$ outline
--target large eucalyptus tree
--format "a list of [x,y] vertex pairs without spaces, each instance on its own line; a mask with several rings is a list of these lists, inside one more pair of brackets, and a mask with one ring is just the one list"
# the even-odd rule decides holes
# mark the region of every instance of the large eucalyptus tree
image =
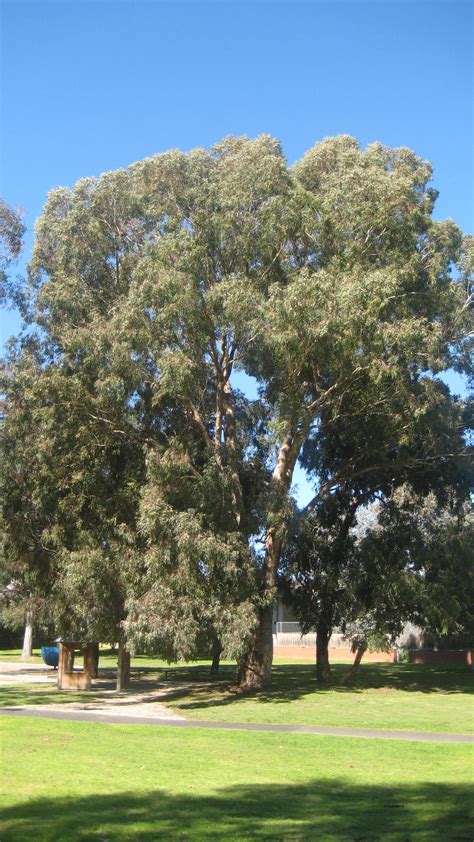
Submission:
[[[404,449],[416,427],[416,419],[438,400],[433,375],[446,368],[467,366],[465,279],[454,279],[450,268],[461,252],[461,234],[452,222],[432,222],[435,193],[430,187],[431,167],[407,149],[390,149],[375,143],[363,151],[354,139],[344,136],[321,141],[293,168],[288,168],[278,143],[266,135],[253,140],[229,137],[209,150],[174,151],[149,158],[126,169],[52,191],[39,222],[31,271],[31,314],[44,336],[44,354],[68,376],[85,382],[95,408],[87,408],[89,421],[140,445],[148,465],[141,498],[140,536],[145,540],[144,573],[133,581],[129,608],[141,635],[154,636],[153,614],[162,616],[189,593],[215,600],[209,623],[254,605],[246,646],[240,655],[241,686],[261,686],[270,682],[272,654],[272,611],[279,563],[292,506],[290,492],[294,469],[299,457],[321,447],[349,410],[354,424],[371,414],[384,417],[383,435],[358,443],[357,453],[343,448],[315,477],[315,495],[308,512],[341,486],[386,467],[394,450]],[[257,379],[260,401],[251,401],[236,390],[234,374],[238,368]],[[422,449],[406,448],[406,461],[423,461]],[[440,439],[430,459],[444,454]],[[192,633],[197,620],[184,611]],[[166,632],[173,637],[178,627],[174,620]]]

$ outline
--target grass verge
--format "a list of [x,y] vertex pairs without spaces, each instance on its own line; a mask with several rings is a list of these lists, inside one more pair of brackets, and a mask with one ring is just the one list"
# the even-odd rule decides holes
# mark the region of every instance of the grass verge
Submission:
[[33,837],[37,842],[92,840],[119,842],[134,839],[149,842],[160,839],[291,841],[379,840],[429,842],[436,839],[470,840],[469,791],[471,771],[469,746],[362,740],[302,735],[169,729],[42,720],[1,718],[3,753],[3,821],[0,837],[4,842],[22,842]]
[[[143,693],[150,691],[156,701],[156,693],[161,681],[177,686],[164,701],[174,712],[191,719],[269,724],[285,724],[380,728],[460,733],[474,733],[473,679],[472,668],[458,665],[362,664],[356,684],[347,686],[342,683],[347,671],[346,664],[332,664],[333,684],[329,689],[320,689],[316,683],[314,665],[307,663],[274,662],[272,689],[264,692],[241,694],[232,684],[234,665],[224,664],[221,673],[222,683],[209,682],[209,662],[171,666],[157,659],[135,658],[132,691]],[[100,699],[100,689],[96,686],[92,693],[58,693],[52,681],[47,684],[20,684],[0,687],[0,706],[65,703]],[[111,655],[101,658],[101,667],[110,667]],[[147,669],[152,671],[153,681],[144,681]]]
[[333,665],[333,686],[323,690],[317,686],[313,666],[302,664],[278,664],[274,667],[272,688],[264,692],[241,694],[230,686],[209,685],[175,691],[166,700],[174,711],[188,718],[221,721],[376,728],[462,733],[474,732],[474,718],[472,673],[469,667],[374,664],[361,665],[357,683],[351,687],[341,684],[348,667],[340,664]]

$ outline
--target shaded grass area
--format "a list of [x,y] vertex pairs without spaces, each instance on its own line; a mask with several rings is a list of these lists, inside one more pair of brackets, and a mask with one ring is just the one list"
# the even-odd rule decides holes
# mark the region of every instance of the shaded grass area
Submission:
[[167,697],[167,703],[177,712],[189,718],[222,721],[399,729],[462,733],[474,731],[473,678],[470,667],[451,665],[369,664],[361,665],[357,683],[347,686],[341,683],[347,672],[347,667],[341,664],[333,665],[333,685],[327,689],[320,689],[317,685],[313,666],[302,664],[279,664],[274,667],[272,688],[266,692],[241,693],[231,686],[203,686],[192,689],[178,689]]
[[2,842],[19,842],[33,837],[40,842],[106,839],[111,841],[171,839],[223,840],[338,840],[399,840],[468,840],[472,837],[469,815],[470,747],[346,739],[307,735],[150,729],[146,727],[4,718],[0,721],[4,754]]
[[[472,668],[464,665],[450,664],[423,665],[403,663],[362,663],[356,682],[348,687],[340,685],[349,672],[348,661],[335,661],[331,663],[333,689],[337,687],[340,691],[387,687],[405,690],[425,692],[439,691],[452,692],[474,692]],[[211,680],[209,658],[188,663],[180,662],[170,663],[157,657],[145,655],[134,655],[131,660],[132,674],[155,674],[161,678],[166,674],[168,679],[175,682]],[[290,662],[282,658],[273,658],[273,682],[276,690],[284,692],[296,692],[307,687],[308,682],[315,681],[314,659],[312,655],[307,658],[295,659]],[[115,670],[117,663],[117,653],[111,648],[102,648],[100,654],[100,669]],[[221,680],[233,681],[236,673],[236,663],[231,661],[221,661],[219,676]],[[21,650],[0,650],[0,661],[21,662]],[[39,649],[34,651],[29,663],[43,665]]]
[[[161,660],[138,656],[133,660],[131,692],[149,693],[149,702],[155,702],[157,691],[164,681],[168,687],[177,684],[164,701],[177,713],[191,719],[208,719],[217,721],[380,728],[441,732],[470,733],[474,731],[473,678],[472,668],[461,665],[428,665],[373,663],[362,664],[356,682],[350,685],[343,684],[348,669],[346,664],[332,664],[333,684],[328,690],[317,687],[313,663],[276,661],[273,670],[273,685],[269,691],[254,693],[240,693],[234,685],[235,665],[226,661],[221,668],[219,683],[210,680],[209,662],[170,665]],[[103,689],[113,689],[113,683],[102,679],[107,675],[112,679],[113,655],[109,652],[101,656],[102,681],[94,683],[92,693],[57,692],[53,683],[0,686],[0,705],[4,706],[100,700]]]
[[57,690],[55,684],[51,683],[51,685],[45,684],[26,684],[8,685],[0,686],[0,707],[6,707],[30,705],[53,705],[69,703],[85,702],[89,702],[99,697],[99,694],[86,692],[68,691],[62,692]]
[[[131,657],[131,668],[141,672],[148,671],[160,673],[178,669],[185,672],[191,670],[193,675],[200,671],[204,675],[209,674],[211,661],[207,659],[203,659],[190,663],[176,662],[171,664],[165,660],[158,657],[138,654]],[[44,666],[39,648],[33,650],[32,658],[22,659],[20,649],[8,649],[0,650],[0,661],[15,663],[38,664]],[[100,647],[100,668],[117,669],[117,651],[109,647]],[[228,675],[229,679],[235,677],[236,667],[235,661],[221,661],[221,670]],[[82,659],[79,656],[77,663]]]

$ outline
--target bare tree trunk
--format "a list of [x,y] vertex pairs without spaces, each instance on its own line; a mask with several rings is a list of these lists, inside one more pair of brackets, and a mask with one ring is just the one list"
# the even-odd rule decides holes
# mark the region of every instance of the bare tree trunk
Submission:
[[354,661],[352,667],[344,678],[343,684],[349,683],[356,678],[359,668],[363,656],[367,650],[367,643],[363,643],[357,648]]
[[270,529],[267,535],[263,586],[262,588],[263,604],[259,609],[257,626],[250,640],[247,651],[239,664],[238,673],[238,684],[243,689],[254,689],[267,688],[271,686],[271,673],[273,654],[273,629],[272,625],[273,611],[273,601],[276,591],[276,574],[282,546],[282,539],[276,536],[276,530]]
[[270,515],[269,519],[272,525],[267,532],[261,592],[263,606],[259,610],[258,623],[246,653],[239,664],[238,675],[239,686],[243,689],[257,689],[271,686],[271,671],[273,655],[272,617],[273,613],[273,603],[276,597],[277,574],[286,530],[286,516],[284,512],[302,436],[296,437],[290,428],[278,454],[277,464],[272,475],[272,484],[275,494],[275,502],[281,504],[281,509],[276,508]]
[[316,676],[318,684],[322,686],[327,686],[330,684],[331,676],[328,651],[328,645],[332,631],[325,620],[321,619],[318,623],[316,631]]
[[116,690],[120,692],[126,689],[130,686],[130,653],[123,642],[119,642],[118,649],[117,677]]
[[216,640],[213,647],[212,662],[210,672],[212,678],[217,678],[219,674],[220,659],[222,648],[220,642]]
[[234,396],[228,379],[232,367],[230,366],[229,371],[226,375],[224,390],[224,402],[226,423],[225,430],[225,442],[228,449],[229,463],[231,468],[232,486],[232,495],[233,507],[236,519],[237,525],[240,525],[243,508],[243,493],[238,468],[236,438],[237,440],[236,427],[236,410]]
[[238,667],[238,684],[243,689],[259,689],[269,687],[271,683],[271,672],[273,653],[272,620],[273,607],[270,605],[261,609],[257,629],[252,637],[248,648]]
[[329,661],[328,646],[332,631],[334,598],[335,598],[341,564],[341,555],[344,550],[344,544],[354,520],[360,499],[354,497],[342,522],[333,550],[333,558],[328,571],[328,579],[321,595],[321,612],[316,627],[316,673],[317,681],[320,686],[328,686],[331,681],[331,673]]
[[357,649],[353,665],[352,666],[351,671],[354,675],[358,671],[361,661],[367,649],[367,644],[363,644]]
[[21,659],[26,659],[32,657],[33,631],[33,615],[31,611],[27,611],[25,621],[24,635]]

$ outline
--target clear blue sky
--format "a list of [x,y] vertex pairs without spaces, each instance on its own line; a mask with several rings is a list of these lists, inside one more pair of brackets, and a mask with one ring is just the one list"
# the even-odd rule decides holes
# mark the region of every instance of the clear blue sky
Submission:
[[[465,230],[472,230],[473,187],[472,130],[473,3],[453,0],[345,2],[225,2],[174,2],[114,0],[59,0],[55,2],[2,0],[2,103],[1,194],[11,205],[23,207],[29,229],[40,212],[48,190],[57,185],[72,185],[77,179],[128,164],[150,154],[173,147],[185,149],[210,144],[229,133],[256,135],[266,131],[279,138],[291,163],[320,138],[343,132],[353,134],[364,144],[376,139],[391,145],[408,145],[435,165],[435,186],[441,191],[436,215],[453,217]],[[4,318],[4,332],[10,333],[11,317]],[[32,241],[28,238],[25,251],[27,257]]]
[[[175,146],[184,149],[211,144],[229,133],[255,135],[267,131],[279,139],[291,163],[323,136],[351,133],[364,145],[374,140],[410,147],[435,165],[434,184],[440,192],[436,216],[451,217],[465,230],[473,231],[473,2],[401,0],[306,2],[278,0],[169,2],[130,0],[59,0],[55,2],[2,0],[2,132],[0,193],[11,205],[22,207],[30,230],[42,209],[48,190],[57,185],[71,185],[79,178],[123,166],[143,157]],[[19,327],[14,313],[3,314],[0,344]],[[28,259],[32,236],[26,238],[24,260]]]

